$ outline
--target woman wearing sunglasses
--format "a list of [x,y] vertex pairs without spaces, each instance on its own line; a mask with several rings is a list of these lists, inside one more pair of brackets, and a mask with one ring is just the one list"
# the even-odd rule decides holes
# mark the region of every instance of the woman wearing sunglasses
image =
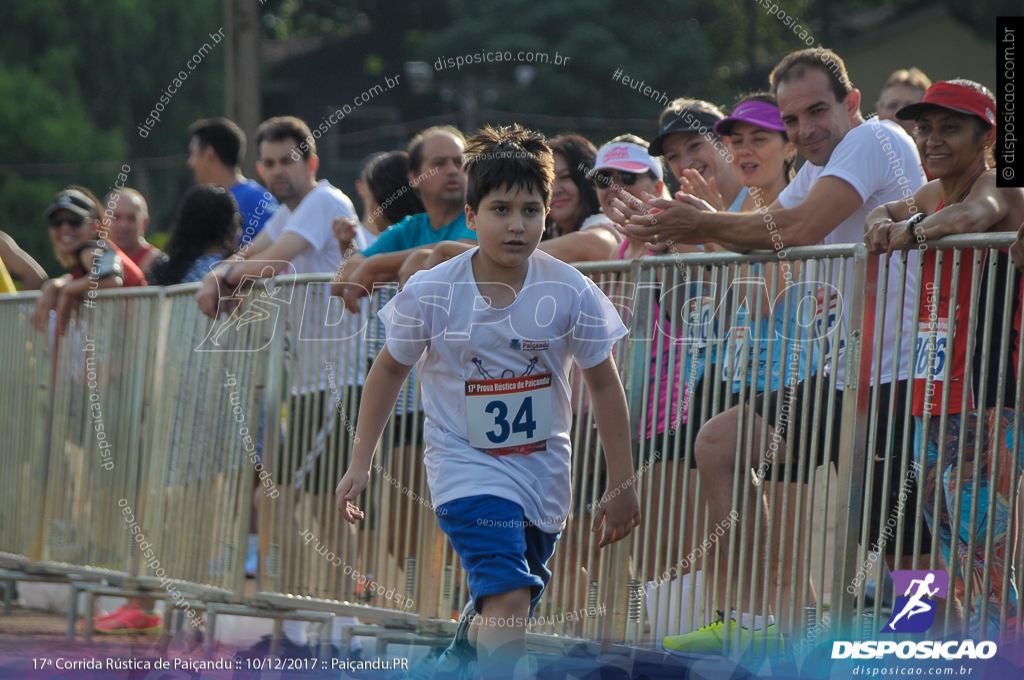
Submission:
[[32,317],[33,326],[42,333],[49,327],[50,310],[56,310],[57,334],[62,335],[72,312],[77,310],[81,301],[90,291],[105,288],[141,286],[146,285],[146,280],[137,265],[104,236],[100,214],[99,200],[85,187],[71,186],[57,194],[53,202],[44,213],[57,259],[70,273],[44,283]]
[[[593,169],[588,175],[596,190],[602,213],[607,214],[611,207],[610,200],[613,196],[622,197],[625,193],[627,201],[632,196],[635,206],[645,206],[643,199],[644,193],[664,198],[669,196],[663,181],[663,169],[659,159],[649,155],[648,150],[649,143],[636,135],[626,134],[614,138],[600,148]],[[594,215],[583,223],[599,218],[610,221],[605,215]]]

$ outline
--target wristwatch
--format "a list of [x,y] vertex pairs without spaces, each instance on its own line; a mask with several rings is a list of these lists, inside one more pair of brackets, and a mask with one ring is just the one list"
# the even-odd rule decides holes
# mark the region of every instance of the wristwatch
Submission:
[[926,218],[926,214],[919,212],[913,215],[907,220],[906,225],[907,233],[911,241],[918,239],[915,230],[917,225]]

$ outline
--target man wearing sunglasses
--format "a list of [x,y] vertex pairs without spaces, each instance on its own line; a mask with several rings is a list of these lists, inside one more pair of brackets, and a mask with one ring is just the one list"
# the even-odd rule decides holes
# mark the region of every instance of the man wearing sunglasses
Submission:
[[43,283],[41,295],[32,316],[32,322],[36,329],[44,333],[49,326],[50,310],[57,312],[57,332],[62,334],[73,311],[77,310],[83,298],[99,288],[144,286],[146,281],[139,267],[114,244],[105,238],[106,234],[99,217],[100,209],[98,201],[90,191],[83,187],[71,186],[57,194],[53,202],[44,212],[57,260],[71,272]]

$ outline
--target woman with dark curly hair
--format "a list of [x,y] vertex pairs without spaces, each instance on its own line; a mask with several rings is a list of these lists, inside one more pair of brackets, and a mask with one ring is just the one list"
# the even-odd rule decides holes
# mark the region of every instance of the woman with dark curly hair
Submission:
[[187,190],[178,208],[178,213],[166,246],[167,259],[154,267],[151,277],[155,285],[169,285],[201,281],[214,265],[232,253],[238,241],[240,218],[236,201],[229,191],[214,185],[197,185]]
[[546,227],[545,238],[551,238],[578,231],[586,218],[600,212],[601,209],[596,190],[586,174],[593,168],[597,154],[597,149],[590,141],[577,134],[562,134],[548,141],[555,158],[555,179],[552,189],[550,210]]

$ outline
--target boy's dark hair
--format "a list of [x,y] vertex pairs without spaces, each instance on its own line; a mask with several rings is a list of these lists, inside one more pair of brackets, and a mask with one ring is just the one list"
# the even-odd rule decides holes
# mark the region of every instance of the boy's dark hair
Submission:
[[497,127],[487,126],[468,139],[463,164],[463,171],[467,177],[466,203],[476,212],[482,199],[493,190],[504,188],[519,188],[540,193],[545,207],[549,204],[554,175],[552,151],[541,134],[515,124],[507,127]]
[[151,278],[156,285],[172,285],[180,282],[196,260],[212,247],[219,248],[225,256],[234,251],[241,220],[233,194],[221,187],[212,185],[196,185],[187,190],[178,206],[176,215],[165,249],[168,258],[154,267]]
[[258,150],[263,141],[275,142],[289,140],[293,140],[298,152],[304,160],[309,160],[311,156],[316,153],[316,144],[309,127],[303,120],[293,116],[282,116],[268,119],[259,125],[256,131],[256,146]]
[[409,156],[409,166],[411,171],[418,174],[423,162],[423,145],[427,139],[438,134],[448,134],[462,142],[465,146],[466,139],[462,132],[453,126],[447,125],[433,126],[420,131],[409,143],[407,151]]
[[366,166],[361,177],[377,205],[390,224],[395,224],[407,216],[425,212],[425,208],[417,193],[413,190],[409,182],[409,164],[408,155],[405,151],[398,150],[380,154],[372,159]]
[[190,135],[198,139],[200,148],[212,147],[215,154],[222,163],[230,168],[239,167],[245,155],[246,136],[239,126],[229,119],[222,117],[197,120],[189,128]]
[[777,95],[779,84],[795,78],[802,78],[808,68],[820,69],[827,74],[832,91],[837,101],[842,102],[854,88],[847,72],[845,64],[840,56],[831,50],[824,48],[818,47],[792,52],[786,55],[772,71],[770,75],[770,82],[773,93]]

